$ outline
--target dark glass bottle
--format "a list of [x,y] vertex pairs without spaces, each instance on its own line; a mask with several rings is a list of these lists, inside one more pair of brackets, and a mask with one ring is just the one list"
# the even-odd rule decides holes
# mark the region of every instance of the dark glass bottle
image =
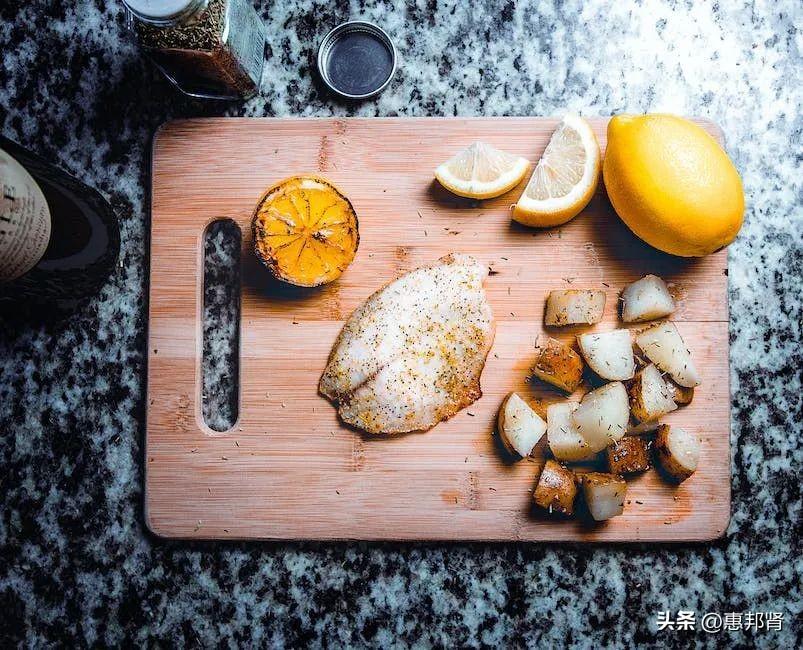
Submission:
[[118,221],[110,205],[98,192],[12,141],[0,136],[0,182],[3,192],[0,202],[0,274],[0,314],[7,311],[11,302],[51,303],[54,307],[68,307],[97,292],[113,269],[118,259],[120,241]]

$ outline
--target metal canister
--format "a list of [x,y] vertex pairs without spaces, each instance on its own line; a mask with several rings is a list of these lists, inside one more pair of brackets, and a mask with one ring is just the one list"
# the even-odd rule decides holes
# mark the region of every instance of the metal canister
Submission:
[[337,26],[326,35],[320,45],[318,52],[318,69],[322,80],[330,90],[344,98],[358,100],[372,97],[380,93],[387,87],[394,75],[397,67],[397,52],[388,34],[378,26],[364,21],[350,21]]

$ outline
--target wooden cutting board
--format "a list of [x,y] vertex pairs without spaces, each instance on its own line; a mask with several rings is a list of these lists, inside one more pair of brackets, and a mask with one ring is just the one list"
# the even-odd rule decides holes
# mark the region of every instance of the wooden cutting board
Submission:
[[[524,185],[497,199],[477,203],[453,197],[433,181],[432,169],[475,139],[537,161],[558,121],[550,118],[496,118],[348,119],[205,119],[171,122],[160,129],[154,141],[146,462],[146,521],[159,536],[182,538],[603,541],[666,540],[709,540],[724,534],[730,514],[730,489],[727,258],[724,251],[700,260],[684,260],[657,253],[630,234],[613,212],[601,187],[582,215],[563,227],[539,232],[512,224],[509,211]],[[618,291],[648,272],[665,277],[680,298],[675,319],[705,378],[692,403],[665,418],[698,434],[703,442],[698,472],[679,487],[668,486],[653,470],[629,482],[625,514],[604,524],[550,519],[530,509],[531,492],[545,455],[544,441],[532,457],[514,464],[504,459],[493,431],[497,410],[508,391],[556,402],[564,397],[527,378],[536,336],[543,331],[544,296],[553,288],[602,288],[608,293],[604,322],[594,328],[555,331],[552,335],[568,341],[579,331],[615,329]],[[482,376],[483,398],[429,432],[392,437],[369,437],[339,424],[334,407],[317,393],[317,383],[334,339],[351,311],[388,280],[453,251],[469,253],[494,269],[485,286],[498,324],[495,342]],[[312,291],[282,291],[253,260],[249,220],[262,191],[282,178],[302,172],[322,173],[350,197],[359,216],[361,241],[355,261],[337,282]],[[222,435],[207,428],[201,414],[201,331],[203,237],[206,226],[218,218],[234,219],[243,233],[239,421]],[[604,150],[607,119],[591,121]],[[713,123],[700,123],[720,140],[721,132]]]

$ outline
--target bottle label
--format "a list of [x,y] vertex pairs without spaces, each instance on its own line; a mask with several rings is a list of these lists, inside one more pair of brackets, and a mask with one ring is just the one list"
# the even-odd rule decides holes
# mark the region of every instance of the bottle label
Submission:
[[0,282],[11,281],[23,275],[36,265],[45,253],[49,242],[51,230],[51,215],[45,197],[37,183],[24,167],[4,151],[0,149],[0,230]]

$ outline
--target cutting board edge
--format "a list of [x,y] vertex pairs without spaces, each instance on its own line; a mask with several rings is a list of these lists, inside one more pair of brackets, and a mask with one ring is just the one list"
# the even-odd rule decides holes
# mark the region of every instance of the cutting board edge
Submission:
[[[365,123],[419,122],[438,121],[467,122],[487,122],[502,119],[509,121],[547,121],[557,123],[561,121],[562,116],[502,115],[498,116],[404,116],[382,117],[295,117],[291,116],[271,117],[203,117],[177,118],[165,121],[156,127],[153,134],[151,146],[151,178],[153,178],[153,163],[156,159],[156,152],[162,140],[174,130],[189,126],[207,128],[223,124],[227,125],[271,122],[280,124],[303,123],[314,124]],[[691,121],[700,125],[705,125],[707,130],[716,138],[721,145],[725,146],[725,136],[722,127],[712,119],[704,116],[686,116]],[[612,116],[593,115],[584,117],[592,122],[608,122]]]

